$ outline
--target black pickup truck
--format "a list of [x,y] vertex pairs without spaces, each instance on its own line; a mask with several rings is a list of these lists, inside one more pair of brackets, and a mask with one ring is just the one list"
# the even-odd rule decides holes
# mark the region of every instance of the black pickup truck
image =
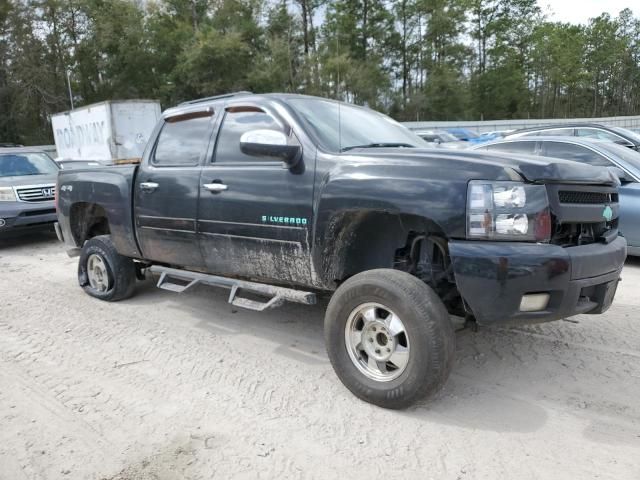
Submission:
[[325,316],[325,339],[329,357],[341,381],[359,398],[387,408],[402,408],[440,388],[454,363],[455,337],[450,315],[466,319],[471,325],[548,321],[583,313],[600,314],[611,305],[626,255],[626,240],[618,234],[618,178],[608,170],[565,161],[476,152],[435,150],[392,119],[367,109],[325,99],[298,95],[240,93],[188,102],[164,112],[139,166],[115,166],[98,169],[61,171],[58,177],[58,235],[69,247],[69,254],[79,254],[78,282],[89,295],[111,302],[131,296],[137,279],[149,273],[159,277],[158,286],[178,292],[199,283],[229,287],[233,305],[260,310],[288,300],[312,304],[319,294],[332,294]]

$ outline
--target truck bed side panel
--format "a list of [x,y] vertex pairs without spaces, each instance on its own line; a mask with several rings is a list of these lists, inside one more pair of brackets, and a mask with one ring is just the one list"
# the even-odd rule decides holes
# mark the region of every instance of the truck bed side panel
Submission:
[[115,246],[120,254],[130,257],[141,258],[135,235],[132,202],[132,190],[137,166],[115,166],[113,167],[60,171],[58,179],[58,219],[66,241],[73,246],[81,247],[79,239],[74,236],[71,216],[74,208],[80,207],[84,204],[93,204],[103,208],[109,223],[110,232]]

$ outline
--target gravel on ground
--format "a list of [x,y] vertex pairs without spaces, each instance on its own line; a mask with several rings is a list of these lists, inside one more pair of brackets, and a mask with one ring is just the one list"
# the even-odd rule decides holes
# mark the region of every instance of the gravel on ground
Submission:
[[231,311],[225,290],[198,288],[180,295],[156,289],[152,280],[141,282],[135,297],[112,305],[89,297],[78,286],[76,278],[77,259],[69,259],[53,235],[46,234],[0,240],[0,479],[84,479],[113,480],[338,478],[407,479],[640,479],[640,260],[628,260],[614,307],[602,316],[585,315],[548,324],[460,332],[457,337],[457,360],[447,386],[434,398],[405,411],[385,411],[353,397],[334,375],[324,350],[322,328],[325,303],[312,307],[289,305],[268,312]]

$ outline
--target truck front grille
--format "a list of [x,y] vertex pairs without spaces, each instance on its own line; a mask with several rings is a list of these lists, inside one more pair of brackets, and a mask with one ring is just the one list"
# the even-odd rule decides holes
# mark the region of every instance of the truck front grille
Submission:
[[19,200],[27,202],[37,202],[53,200],[55,195],[55,185],[37,185],[35,186],[16,187],[16,193]]
[[567,204],[609,204],[618,202],[618,193],[598,192],[574,191],[561,190],[558,194],[560,203]]
[[618,235],[619,197],[615,187],[602,185],[562,185],[548,184],[547,190],[553,221],[551,243],[567,247],[582,245],[604,241],[608,241]]

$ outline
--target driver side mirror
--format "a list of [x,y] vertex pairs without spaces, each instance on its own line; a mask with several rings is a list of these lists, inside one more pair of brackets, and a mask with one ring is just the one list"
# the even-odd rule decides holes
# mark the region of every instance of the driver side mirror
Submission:
[[240,150],[247,155],[265,157],[274,157],[282,160],[287,168],[291,168],[298,164],[302,156],[302,148],[298,145],[289,145],[287,136],[280,131],[264,129],[259,129],[246,132],[240,137]]

